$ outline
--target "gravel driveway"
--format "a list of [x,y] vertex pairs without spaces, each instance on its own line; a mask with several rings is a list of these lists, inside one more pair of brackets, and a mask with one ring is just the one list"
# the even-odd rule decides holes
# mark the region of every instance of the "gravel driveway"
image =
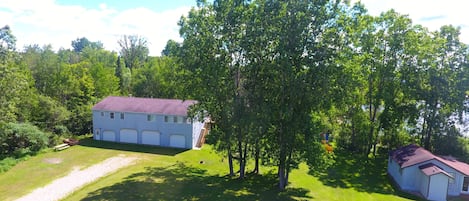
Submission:
[[74,191],[80,189],[84,185],[94,181],[106,175],[126,166],[130,165],[136,158],[130,157],[119,156],[115,157],[109,158],[102,162],[98,164],[92,166],[83,170],[79,170],[78,168],[74,170],[66,176],[55,180],[51,183],[41,188],[35,190],[29,194],[17,199],[17,201],[52,201],[59,200],[63,198]]

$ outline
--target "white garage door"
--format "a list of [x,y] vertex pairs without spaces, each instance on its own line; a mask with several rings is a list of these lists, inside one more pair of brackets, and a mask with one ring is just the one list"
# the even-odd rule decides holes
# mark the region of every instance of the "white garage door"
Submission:
[[116,137],[114,132],[112,131],[104,131],[102,134],[102,140],[107,141],[116,141]]
[[170,146],[172,147],[185,148],[185,143],[186,145],[185,138],[183,135],[171,135],[170,138]]
[[157,131],[143,131],[142,134],[142,144],[155,145],[160,145],[160,133]]
[[121,129],[120,132],[120,142],[131,143],[136,143],[138,142],[137,131],[132,129]]

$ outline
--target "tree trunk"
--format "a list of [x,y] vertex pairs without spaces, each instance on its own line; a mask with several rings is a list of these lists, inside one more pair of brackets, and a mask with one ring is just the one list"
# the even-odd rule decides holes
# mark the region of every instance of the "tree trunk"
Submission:
[[422,132],[420,134],[420,143],[421,145],[424,144],[426,130],[427,128],[428,127],[426,122],[427,120],[428,119],[424,118],[422,126]]
[[279,164],[278,170],[279,184],[279,189],[283,190],[283,188],[284,190],[286,185],[285,170],[285,160],[280,159]]
[[285,175],[285,188],[288,184],[289,180],[289,174],[291,170],[291,166],[290,166],[292,158],[292,150],[290,150],[288,157],[286,161],[286,166],[285,170],[286,168]]
[[244,178],[245,174],[244,175],[245,165],[244,154],[243,150],[242,141],[242,136],[240,128],[237,128],[238,136],[238,143],[239,163],[239,171],[240,173],[239,178],[242,179]]
[[431,116],[431,118],[430,116],[428,121],[427,119],[427,131],[425,136],[424,147],[425,149],[430,150],[431,150],[431,139],[433,131],[433,129],[435,126],[435,119],[437,111],[436,112],[438,105],[438,101],[437,99],[433,105]]
[[234,176],[233,160],[233,157],[231,151],[231,147],[229,147],[228,150],[228,158],[229,168],[230,176]]
[[377,144],[376,140],[374,143],[373,141],[373,157],[376,157],[376,153],[377,149],[376,151]]
[[244,147],[242,159],[242,167],[240,164],[240,179],[246,178],[245,177],[247,157],[247,147],[248,143],[246,143],[248,142],[244,143]]
[[355,124],[352,116],[351,129],[351,140],[349,141],[352,141],[348,143],[350,143],[350,147],[351,151],[355,152],[356,150],[356,139]]
[[431,135],[432,131],[432,127],[433,126],[429,125],[426,131],[425,135],[424,148],[428,150],[430,150]]
[[253,172],[253,173],[258,174],[259,172],[259,165],[260,151],[259,140],[256,140],[255,149],[255,166]]
[[[280,136],[279,140],[280,146],[280,151],[278,168],[279,186],[279,187],[281,190],[285,189],[286,185],[287,185],[286,176],[286,146],[284,140],[281,136],[284,134],[281,134],[282,130],[282,128],[279,132]],[[281,125],[280,126],[281,128]]]

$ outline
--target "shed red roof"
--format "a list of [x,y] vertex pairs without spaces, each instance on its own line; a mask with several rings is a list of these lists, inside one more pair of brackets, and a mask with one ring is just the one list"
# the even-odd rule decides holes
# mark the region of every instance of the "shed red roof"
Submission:
[[432,163],[430,163],[423,165],[419,166],[419,168],[425,175],[430,176],[441,173],[451,178],[453,178],[453,176],[452,176],[448,173],[436,165]]
[[185,100],[185,101],[177,99],[165,99],[149,98],[127,97],[122,97],[110,96],[97,103],[92,109],[93,110],[110,111],[123,112],[148,113],[149,114],[160,114],[175,115],[186,116],[189,106],[198,102],[194,100]]
[[403,168],[419,164],[433,159],[437,160],[446,165],[468,176],[469,176],[469,165],[465,163],[461,162],[457,160],[452,157],[441,157],[434,155],[430,152],[423,148],[419,146],[414,144],[409,145],[405,146],[390,152],[390,156],[395,162],[399,164],[401,168]]

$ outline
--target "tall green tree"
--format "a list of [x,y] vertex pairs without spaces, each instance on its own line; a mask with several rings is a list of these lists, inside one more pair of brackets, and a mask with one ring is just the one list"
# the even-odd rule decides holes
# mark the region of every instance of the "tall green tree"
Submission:
[[164,49],[162,50],[161,55],[164,56],[179,56],[180,54],[181,48],[181,44],[171,39],[169,40],[168,40],[166,45]]
[[169,57],[151,57],[145,66],[141,68],[133,70],[132,87],[131,94],[140,97],[147,97],[170,98],[178,98],[178,95],[184,86],[181,82],[177,82],[178,70],[177,63],[175,62],[175,58]]
[[19,56],[15,51],[15,45],[16,39],[8,26],[6,26],[0,29],[0,94],[2,94],[0,97],[0,122],[6,122],[27,121],[29,117],[28,103],[31,99],[34,92],[33,87],[33,82],[30,71],[22,66],[18,60]]
[[72,48],[73,46],[73,51],[78,52],[76,53],[82,52],[85,48],[98,49],[103,49],[103,45],[100,41],[94,42],[90,41],[85,37],[81,37],[83,38],[78,38],[75,40],[71,42]]
[[15,48],[16,41],[16,37],[12,34],[10,27],[7,25],[1,28],[0,29],[0,62],[4,63],[7,59],[9,55]]
[[467,62],[466,58],[467,54],[467,47],[459,41],[459,37],[460,33],[459,29],[452,26],[442,26],[440,31],[434,33],[432,47],[428,53],[431,60],[424,63],[420,71],[424,76],[419,89],[420,93],[419,111],[423,121],[421,130],[423,139],[423,144],[426,149],[433,149],[432,143],[432,139],[439,135],[443,135],[451,130],[455,122],[450,121],[450,117],[463,111],[467,88]]
[[[244,15],[231,15],[227,21],[222,22],[229,12],[242,12],[245,10],[243,1],[215,1],[213,5],[206,2],[200,1],[197,9],[192,9],[187,18],[183,17],[180,22],[181,29],[180,31],[181,35],[184,39],[181,52],[181,59],[183,63],[184,71],[183,79],[187,81],[188,85],[185,89],[187,94],[200,101],[200,107],[208,112],[213,121],[217,122],[215,126],[212,139],[216,139],[216,145],[217,149],[226,153],[229,161],[229,165],[230,175],[234,175],[233,164],[233,158],[236,142],[235,132],[238,132],[238,141],[242,131],[239,123],[240,113],[235,114],[235,110],[242,107],[239,103],[239,77],[240,60],[235,60],[232,56],[233,52],[239,53],[234,48],[240,43],[234,40],[236,34],[240,34],[239,29],[240,23],[237,21]],[[240,162],[240,178],[244,178],[244,146],[241,145],[241,151],[236,154]],[[234,31],[234,33],[226,33],[230,31]],[[231,5],[235,8],[230,10]],[[224,31],[222,27],[227,27]]]
[[120,50],[120,56],[124,58],[125,66],[130,69],[132,70],[136,68],[142,67],[147,58],[149,53],[148,44],[147,40],[143,37],[136,35],[123,35],[121,39],[118,40],[118,43],[121,49]]
[[[338,2],[328,1],[320,2],[234,1],[215,1],[213,5],[205,2],[199,2],[199,8],[190,12],[187,18],[181,20],[181,34],[184,39],[181,56],[184,62],[185,72],[188,77],[196,99],[200,100],[200,106],[206,110],[216,123],[215,128],[218,147],[227,154],[232,174],[232,158],[234,154],[239,161],[241,178],[244,172],[244,165],[252,152],[257,159],[256,153],[247,150],[261,150],[261,145],[265,145],[266,159],[273,161],[278,168],[279,186],[282,190],[287,185],[289,172],[299,164],[305,151],[302,147],[309,136],[312,110],[320,110],[327,106],[328,88],[337,84],[327,76],[336,70],[331,62],[336,52],[332,47],[336,44],[334,33],[331,29],[340,7]],[[261,130],[252,122],[261,122]],[[261,136],[264,140],[259,140]]]

